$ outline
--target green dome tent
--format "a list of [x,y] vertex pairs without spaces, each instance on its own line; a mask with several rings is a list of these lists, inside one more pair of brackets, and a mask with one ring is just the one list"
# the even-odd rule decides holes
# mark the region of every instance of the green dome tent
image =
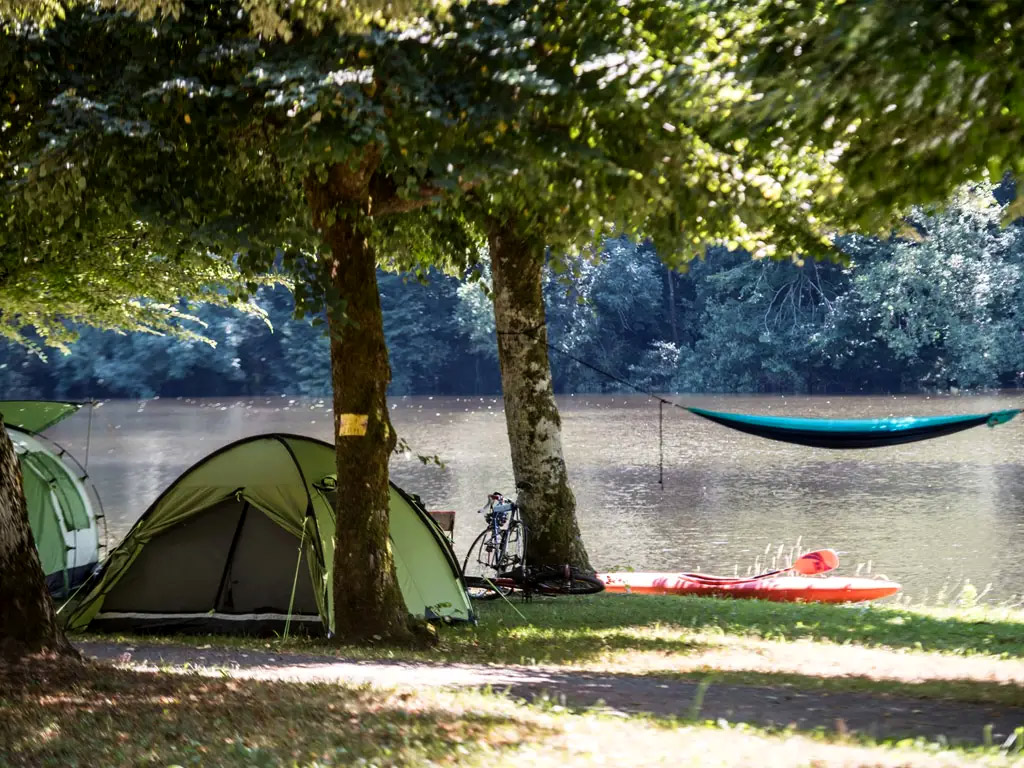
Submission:
[[82,404],[44,401],[0,401],[0,411],[20,462],[29,521],[48,587],[55,597],[65,597],[80,584],[96,569],[101,547],[97,523],[102,517],[99,501],[83,468],[61,447],[37,434],[78,410]]
[[[85,587],[79,604],[67,610],[65,625],[74,630],[230,632],[253,634],[302,628],[314,632],[333,627],[331,578],[335,535],[333,494],[344,491],[335,487],[335,454],[332,445],[311,438],[282,434],[267,434],[236,441],[201,460],[174,481],[146,511]],[[474,618],[453,551],[441,531],[417,501],[391,484],[390,533],[399,584],[409,612],[414,616],[454,621]]]

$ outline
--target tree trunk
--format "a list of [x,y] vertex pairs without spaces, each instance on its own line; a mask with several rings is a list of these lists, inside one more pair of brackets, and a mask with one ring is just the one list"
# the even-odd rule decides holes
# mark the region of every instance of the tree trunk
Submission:
[[670,269],[665,267],[666,280],[668,291],[668,297],[670,321],[671,331],[673,344],[678,348],[679,344],[679,339],[676,312],[676,306],[674,284],[674,272]]
[[29,524],[19,462],[12,443],[0,416],[0,658],[15,659],[38,652],[54,652],[76,656],[57,621]]
[[560,417],[554,397],[547,343],[546,323],[541,281],[545,246],[542,240],[522,236],[517,230],[515,220],[501,223],[490,221],[488,229],[493,285],[494,306],[505,413],[516,484],[527,483],[518,496],[528,530],[526,553],[527,562],[540,565],[568,564],[589,570],[590,562],[577,523],[575,498],[570,488],[562,449]]
[[[411,638],[409,616],[398,584],[389,536],[389,484],[388,461],[397,440],[387,411],[386,390],[391,378],[376,276],[376,256],[354,222],[369,214],[368,184],[372,169],[353,170],[342,164],[330,169],[326,183],[307,183],[307,192],[315,222],[331,250],[330,280],[343,304],[329,313],[329,320],[337,473],[335,556],[332,581],[335,635],[341,642],[365,642],[378,639],[407,640]],[[337,212],[336,219],[325,214]]]

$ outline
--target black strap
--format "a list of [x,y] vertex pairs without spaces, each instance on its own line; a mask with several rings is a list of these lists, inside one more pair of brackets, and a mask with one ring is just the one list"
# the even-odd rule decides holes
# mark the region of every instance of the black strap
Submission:
[[229,549],[222,574],[216,598],[213,605],[214,610],[224,609],[229,612],[233,609],[233,600],[231,592],[230,577],[233,559],[250,506],[247,501],[243,507]]

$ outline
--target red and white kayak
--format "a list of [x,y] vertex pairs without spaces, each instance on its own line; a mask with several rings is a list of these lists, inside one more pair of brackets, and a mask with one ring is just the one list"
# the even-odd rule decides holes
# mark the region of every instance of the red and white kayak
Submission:
[[887,580],[851,577],[822,577],[810,578],[802,576],[779,575],[745,578],[723,578],[691,573],[635,572],[596,574],[604,584],[606,592],[665,595],[670,594],[754,599],[783,602],[811,602],[838,603],[868,601],[890,596],[901,589],[899,584]]

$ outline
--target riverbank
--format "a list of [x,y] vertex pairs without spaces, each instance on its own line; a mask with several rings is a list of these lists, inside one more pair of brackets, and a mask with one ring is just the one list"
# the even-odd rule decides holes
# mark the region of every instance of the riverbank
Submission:
[[503,764],[758,765],[1024,765],[1017,728],[1024,725],[1024,613],[1006,609],[925,610],[894,606],[848,607],[605,595],[482,606],[479,626],[444,629],[440,647],[428,652],[338,647],[307,639],[78,637],[85,654],[104,659],[77,672],[42,668],[9,676],[0,693],[0,728],[12,730],[0,744],[17,745],[0,759],[14,765],[66,765],[88,753],[99,755],[90,764],[336,765]]

